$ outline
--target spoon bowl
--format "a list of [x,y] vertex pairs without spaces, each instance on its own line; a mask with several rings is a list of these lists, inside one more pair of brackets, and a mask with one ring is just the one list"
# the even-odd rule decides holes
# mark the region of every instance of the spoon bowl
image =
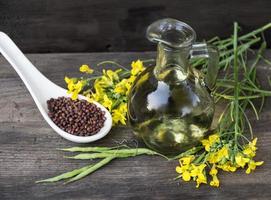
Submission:
[[[7,60],[15,70],[18,74],[26,86],[29,91],[39,110],[43,117],[46,121],[59,135],[68,140],[73,142],[80,143],[87,143],[95,141],[102,138],[107,135],[110,130],[112,126],[112,119],[111,115],[107,109],[103,106],[97,102],[92,102],[98,107],[103,111],[105,111],[105,115],[106,119],[103,126],[97,134],[90,136],[79,136],[73,135],[61,129],[52,121],[48,115],[47,101],[51,98],[65,97],[69,97],[66,90],[53,83],[37,70],[35,66],[29,61],[15,44],[4,32],[0,32],[0,52]],[[79,99],[87,99],[83,96],[79,95]]]

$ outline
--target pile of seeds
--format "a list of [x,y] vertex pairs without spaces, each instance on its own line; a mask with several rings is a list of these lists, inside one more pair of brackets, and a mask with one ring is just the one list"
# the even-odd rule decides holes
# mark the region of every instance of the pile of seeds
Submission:
[[54,123],[63,130],[71,134],[79,136],[88,136],[96,134],[103,126],[106,119],[104,110],[103,111],[93,103],[90,103],[85,100],[73,100],[70,98],[60,97],[56,99],[52,98],[46,102],[47,104],[49,112],[48,114]]

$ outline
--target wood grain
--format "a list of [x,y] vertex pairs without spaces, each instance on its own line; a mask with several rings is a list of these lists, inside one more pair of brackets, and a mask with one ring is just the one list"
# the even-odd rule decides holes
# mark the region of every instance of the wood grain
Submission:
[[[159,157],[148,157],[144,156],[114,161],[104,168],[80,181],[66,185],[60,183],[54,184],[35,184],[34,181],[53,176],[65,171],[80,167],[88,163],[87,161],[76,161],[63,158],[65,154],[55,149],[76,145],[58,136],[44,121],[27,90],[13,70],[4,59],[0,57],[0,144],[0,199],[82,199],[166,199],[226,199],[270,199],[271,193],[270,187],[271,181],[271,156],[270,152],[271,138],[271,129],[270,125],[271,113],[271,99],[267,99],[265,108],[259,121],[253,120],[254,131],[259,139],[259,148],[257,158],[265,161],[265,164],[250,175],[246,175],[243,169],[233,174],[227,173],[218,174],[221,180],[221,187],[216,189],[205,185],[196,190],[194,183],[179,183],[172,180],[176,175],[175,170],[176,162],[169,162]],[[144,53],[96,53],[74,54],[28,54],[29,59],[50,79],[64,87],[63,75],[78,75],[78,67],[83,63],[93,65],[102,60],[115,60],[125,65],[138,58],[149,59],[155,55],[151,52]],[[125,127],[115,127],[108,136],[92,145],[115,145],[125,141],[131,142],[135,139],[130,129]],[[262,81],[266,75],[270,74],[270,68],[264,65],[259,65]],[[271,59],[271,50],[265,55]]]
[[[170,17],[178,19],[188,23],[196,30],[199,39],[209,39],[214,36],[227,37],[232,34],[234,21],[239,22],[244,32],[248,32],[269,22],[271,18],[271,0],[265,0],[249,1],[245,0],[206,0],[202,3],[197,0],[172,0],[168,1],[160,0],[139,0],[135,1],[119,0],[23,0],[0,0],[0,30],[8,33],[23,50],[24,52],[39,53],[62,52],[92,52],[123,51],[139,51],[154,50],[155,46],[148,42],[145,36],[145,31],[148,25],[155,20],[166,17]],[[271,45],[271,31],[267,31],[266,36],[267,42]]]

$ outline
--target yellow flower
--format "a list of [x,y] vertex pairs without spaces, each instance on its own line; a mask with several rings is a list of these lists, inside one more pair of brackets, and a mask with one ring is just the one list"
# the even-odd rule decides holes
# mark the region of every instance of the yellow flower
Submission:
[[104,94],[103,99],[103,103],[102,103],[107,109],[108,107],[109,112],[111,110],[112,106],[113,103],[111,99],[110,100],[106,94]]
[[210,169],[209,173],[212,177],[213,178],[211,182],[210,180],[210,185],[214,187],[219,187],[219,181],[217,176],[218,170],[217,171],[216,166],[217,165],[213,164],[211,170]]
[[189,172],[188,171],[184,171],[182,174],[182,179],[185,181],[190,181],[191,180],[191,176]]
[[256,147],[257,142],[257,138],[254,138],[254,140],[248,144],[253,148],[254,148],[254,150],[258,149]]
[[256,145],[257,141],[257,138],[255,138],[252,142],[248,142],[250,143],[244,147],[243,153],[248,156],[252,158],[253,157],[256,155],[256,151],[257,149]]
[[124,94],[125,95],[127,90],[127,86],[126,88],[127,83],[127,79],[123,79],[122,81],[117,84],[116,85],[114,91],[114,92],[118,94]]
[[191,164],[192,168],[191,173],[190,173],[193,178],[194,176],[194,181],[195,179],[197,184],[196,186],[197,188],[201,185],[199,184],[205,183],[205,184],[207,183],[207,179],[204,173],[206,165],[207,164],[201,164],[197,166],[197,165],[192,164],[192,166]]
[[123,70],[121,69],[119,69],[115,71],[109,70],[103,70],[103,74],[107,76],[108,76],[111,81],[115,81],[119,80],[119,76],[118,73]]
[[249,174],[254,170],[256,169],[256,166],[261,166],[264,162],[263,161],[257,162],[253,161],[255,160],[250,160],[249,164],[248,162],[248,167],[246,171],[247,174]]
[[112,111],[112,115],[113,123],[116,124],[119,122],[124,125],[126,124],[126,116],[117,109],[115,109]]
[[209,138],[210,143],[214,143],[219,141],[219,135],[217,134],[212,134],[214,135],[210,135]]
[[104,93],[103,89],[99,83],[95,81],[94,87],[95,91],[95,93],[92,93],[92,98],[93,96],[94,100],[100,102],[98,101],[103,100],[104,94]]
[[230,162],[228,162],[224,163],[223,165],[220,165],[216,166],[224,171],[231,172],[235,172],[237,168],[238,167],[233,166]]
[[219,161],[217,155],[217,154],[215,151],[214,153],[210,153],[208,157],[208,161],[212,164],[220,162]]
[[136,76],[131,75],[128,80],[129,83],[131,84],[135,81],[136,77]]
[[213,164],[211,169],[209,173],[211,176],[217,175],[218,171],[216,168],[215,164]]
[[202,174],[202,171],[205,169],[206,165],[207,164],[201,164],[197,166],[197,165],[192,164],[192,168],[193,168],[191,171],[191,176],[196,177]]
[[89,67],[89,66],[85,64],[83,65],[79,68],[80,72],[87,73],[88,74],[92,74],[94,70],[90,68]]
[[91,103],[93,102],[93,97],[92,99],[90,94],[87,94],[86,97],[88,102]]
[[182,166],[177,166],[176,168],[176,172],[180,174],[181,174],[188,170],[190,167],[189,165],[184,165]]
[[135,76],[137,75],[145,69],[143,65],[143,62],[139,60],[135,61],[133,61],[131,65],[132,68],[131,73],[134,77]]
[[203,184],[207,184],[207,180],[206,176],[202,173],[200,174],[198,174],[198,176],[196,180],[197,186],[196,184],[197,189],[200,185],[200,184],[205,183]]
[[126,89],[123,87],[119,85],[117,85],[114,90],[115,93],[120,94],[125,94],[126,93]]
[[251,160],[249,158],[245,158],[242,154],[238,153],[235,157],[235,161],[237,165],[243,168],[246,164],[247,163]]
[[209,154],[208,161],[212,164],[220,162],[223,158],[228,158],[229,156],[228,152],[228,148],[225,146],[224,145],[221,149],[216,152],[213,152]]
[[214,135],[210,135],[208,139],[203,139],[201,142],[205,149],[205,150],[209,152],[211,147],[212,147],[213,144],[219,141],[219,135],[217,134],[212,134]]
[[177,166],[176,168],[176,172],[181,174],[182,175],[182,179],[185,181],[190,181],[191,179],[192,173],[191,175],[190,170],[192,166],[189,164],[194,160],[194,156],[185,156],[187,157],[183,157],[179,159],[180,166]]
[[120,122],[121,124],[125,125],[126,123],[127,106],[127,104],[126,103],[122,103],[117,107],[119,108],[117,108],[112,111],[112,115],[113,123],[116,124]]
[[180,165],[188,165],[193,161],[195,157],[192,155],[184,157],[183,157],[179,159]]
[[73,100],[76,100],[78,97],[78,93],[74,92],[73,92],[71,96],[72,101]]
[[72,92],[72,97],[71,95],[72,100],[76,100],[78,98],[78,94],[79,94],[83,87],[83,82],[82,81],[78,81],[74,86],[74,88]]
[[181,167],[180,166],[176,166],[176,169],[175,169],[177,173],[178,173],[182,174],[185,170]]
[[76,80],[72,78],[65,77],[64,79],[67,85],[68,91],[68,93],[72,93],[73,89],[74,91],[75,85]]
[[121,103],[119,107],[118,108],[119,112],[123,113],[125,116],[128,110],[127,109],[127,103]]
[[229,156],[228,152],[228,148],[225,146],[224,146],[217,152],[220,159],[219,159],[220,161],[223,157],[228,158]]
[[[96,79],[94,83],[94,87],[95,91],[91,93],[91,97],[90,100],[94,100],[99,102],[111,111],[112,116],[114,125],[119,123],[124,124],[126,124],[127,107],[127,103],[124,103],[127,99],[126,93],[130,86],[130,84],[127,79],[120,79],[119,75],[118,74],[123,69],[121,69],[113,71],[114,70],[103,70],[103,74],[101,78]],[[118,101],[120,100],[121,102]],[[118,106],[117,108],[115,107]]]
[[85,81],[77,81],[77,82],[76,84],[74,79],[70,79],[67,77],[65,77],[65,82],[69,85],[67,86],[68,88],[68,92],[66,93],[71,94],[71,98],[74,100],[76,100],[78,97],[78,95],[82,90],[85,84]]
[[126,91],[126,95],[128,95],[132,86],[134,82],[135,78],[136,77],[132,76],[128,79],[127,80],[127,81],[125,85],[125,86],[127,90]]
[[66,75],[64,79],[66,83],[67,84],[68,84],[72,82],[73,82],[73,80],[69,78],[68,78]]
[[82,89],[84,85],[83,86],[83,81],[78,81],[75,86],[75,90],[79,91],[79,93]]
[[[191,168],[191,165],[190,165],[193,160],[194,160],[194,156],[192,155],[188,155],[190,156],[183,157],[179,159],[180,166],[177,166],[176,168],[176,172],[181,174],[187,171]],[[188,175],[187,172],[186,175]],[[187,177],[186,181],[188,179]],[[190,172],[189,175],[190,177]]]
[[97,83],[98,83],[103,87],[105,88],[113,86],[113,81],[109,78],[107,76],[103,76],[99,79],[97,79]]
[[219,180],[217,176],[215,175],[214,174],[213,179],[214,180],[210,181],[210,186],[217,187],[219,187]]
[[67,85],[68,89],[68,94],[72,93],[73,89],[74,91],[75,85],[73,82],[71,82]]

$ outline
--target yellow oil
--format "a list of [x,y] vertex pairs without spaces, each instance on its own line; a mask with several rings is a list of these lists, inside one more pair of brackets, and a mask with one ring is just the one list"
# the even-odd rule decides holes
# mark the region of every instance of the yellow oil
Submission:
[[137,79],[130,92],[128,105],[129,115],[129,121],[136,135],[143,139],[147,146],[161,153],[169,155],[176,155],[196,145],[206,134],[211,124],[214,111],[214,104],[207,87],[205,86],[203,81],[190,72],[188,76],[185,80],[179,78],[179,71],[173,68],[162,80],[153,74],[154,68],[149,66]]

